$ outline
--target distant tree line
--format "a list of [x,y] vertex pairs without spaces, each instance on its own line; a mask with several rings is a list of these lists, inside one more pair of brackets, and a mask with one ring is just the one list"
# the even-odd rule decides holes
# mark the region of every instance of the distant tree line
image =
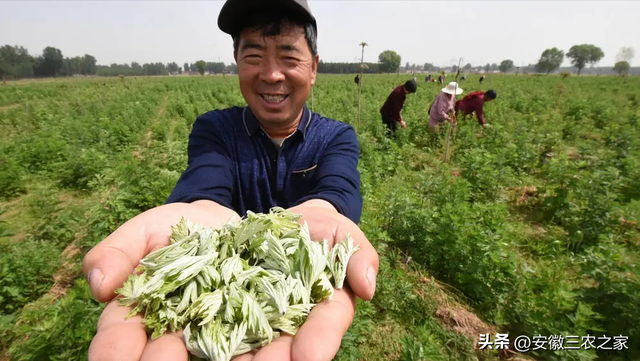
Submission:
[[[140,64],[136,62],[132,62],[131,64],[116,64],[114,63],[108,66],[102,65],[97,66],[97,73],[94,75],[103,76],[117,76],[121,75],[128,76],[141,76],[164,75],[169,75],[169,67],[162,63],[150,63]],[[168,63],[172,65],[176,63]]]
[[[318,73],[346,74],[351,73],[359,73],[361,69],[361,63],[335,62],[325,62],[321,60],[318,65]],[[376,63],[364,63],[362,69],[364,73],[380,73],[380,65]]]
[[[176,75],[184,72],[201,74],[238,73],[236,64],[226,64],[222,62],[210,62],[199,60],[193,63],[185,63],[181,66],[174,62],[166,63],[140,63],[98,65],[95,57],[89,54],[73,57],[64,57],[60,49],[48,46],[38,55],[30,55],[25,47],[5,45],[0,48],[0,78],[9,79],[84,75],[85,76],[135,76]],[[594,67],[604,56],[604,52],[597,46],[590,44],[573,45],[566,54],[563,50],[554,47],[543,51],[537,63],[519,67],[514,66],[514,62],[508,58],[499,64],[495,63],[482,65],[465,64],[462,68],[463,72],[543,73],[547,74],[568,69],[559,69],[565,58],[569,58],[573,67],[577,69],[578,75],[584,70],[590,73],[594,72]],[[336,74],[359,73],[434,72],[438,73],[444,71],[457,72],[457,65],[441,68],[430,63],[414,64],[407,63],[401,68],[401,56],[393,50],[386,50],[379,54],[377,63],[331,62],[319,61],[318,73],[332,73]],[[638,70],[630,67],[630,62],[635,54],[634,49],[625,47],[621,49],[616,58],[617,62],[614,67],[605,68],[604,73],[616,73],[622,75],[633,74]],[[597,67],[595,72],[600,72]]]
[[[565,58],[569,58],[573,67],[577,69],[577,74],[580,75],[587,65],[591,65],[589,73],[594,73],[594,66],[605,56],[602,49],[592,44],[579,44],[571,47],[567,53],[555,47],[544,50],[538,62],[527,66],[515,67],[513,61],[509,59],[503,60],[499,65],[495,63],[482,66],[473,66],[468,62],[460,71],[469,72],[488,72],[499,71],[505,73],[511,72],[538,73],[549,73],[561,70],[567,71],[571,69],[560,67]],[[437,67],[430,63],[419,65],[406,63],[404,69],[400,68],[400,56],[393,51],[387,50],[379,55],[380,68],[388,72],[400,71],[411,72],[419,71],[426,72],[439,72],[447,70],[457,72],[458,65],[445,68]],[[632,73],[630,63],[635,55],[634,49],[629,47],[622,47],[616,57],[617,61],[613,68],[607,67],[603,69],[595,68],[595,73],[599,73],[604,69],[604,73],[616,73],[623,76]]]
[[[577,73],[579,76],[584,68],[590,64],[592,69],[604,56],[604,52],[597,46],[590,44],[580,44],[572,46],[566,54],[562,50],[555,48],[546,49],[542,54],[536,66],[536,71],[548,74],[559,69],[565,57],[569,58],[573,67],[577,69]],[[616,57],[617,61],[611,71],[623,76],[629,74],[630,68],[630,61],[635,57],[635,52],[633,48],[627,47],[622,47]]]
[[[191,64],[185,63],[183,68],[174,62],[166,63],[143,63],[133,62],[129,64],[122,64],[98,65],[95,57],[89,54],[73,57],[64,57],[61,50],[50,46],[43,49],[42,54],[38,55],[31,55],[25,47],[5,45],[0,48],[0,76],[1,80],[10,79],[35,78],[43,77],[74,76],[80,75],[87,76],[145,76],[179,74],[183,73],[183,71],[202,74],[207,73],[213,74],[226,72],[233,73],[237,72],[237,66],[233,64],[225,64],[221,62],[205,62],[201,60]],[[203,65],[198,68],[197,64]]]
[[90,75],[96,74],[97,69],[96,58],[87,54],[81,57],[79,56],[68,58],[63,57],[62,53],[59,49],[52,47],[48,47],[44,48],[41,55],[31,56],[25,47],[5,45],[0,48],[0,76],[3,80],[7,78],[11,79],[41,77],[68,76],[75,74]]

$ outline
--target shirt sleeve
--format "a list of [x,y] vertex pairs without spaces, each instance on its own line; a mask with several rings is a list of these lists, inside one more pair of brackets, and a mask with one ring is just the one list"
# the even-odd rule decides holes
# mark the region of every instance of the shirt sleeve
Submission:
[[357,168],[359,157],[359,146],[355,130],[350,126],[335,137],[328,146],[326,152],[319,160],[317,170],[317,181],[308,195],[296,201],[294,205],[298,205],[308,200],[315,199],[322,199],[332,204],[340,214],[344,215],[355,223],[359,223],[362,212],[363,202],[360,190],[360,174]]
[[234,179],[233,172],[233,164],[228,149],[221,135],[223,129],[216,129],[212,116],[206,114],[197,118],[189,137],[188,152],[188,167],[182,174],[168,199],[166,203],[184,202],[188,203],[200,200],[211,200],[232,210],[232,199]]

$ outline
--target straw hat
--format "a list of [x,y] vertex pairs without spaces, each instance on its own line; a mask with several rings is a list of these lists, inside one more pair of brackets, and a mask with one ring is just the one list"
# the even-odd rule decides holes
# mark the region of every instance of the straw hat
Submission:
[[457,83],[455,82],[450,82],[446,87],[442,89],[442,92],[446,92],[445,93],[458,95],[462,93],[463,93],[463,89],[459,88]]

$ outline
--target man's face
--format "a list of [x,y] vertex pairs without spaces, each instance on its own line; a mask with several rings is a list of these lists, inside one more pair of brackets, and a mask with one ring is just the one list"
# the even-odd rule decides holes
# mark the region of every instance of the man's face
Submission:
[[303,106],[309,95],[311,87],[315,82],[319,57],[313,56],[306,41],[303,28],[296,26],[282,26],[280,35],[273,37],[262,37],[261,31],[246,29],[241,33],[237,52],[234,56],[238,65],[238,72],[241,92],[247,103],[260,122],[269,127],[274,128],[287,127],[299,120],[301,115]]

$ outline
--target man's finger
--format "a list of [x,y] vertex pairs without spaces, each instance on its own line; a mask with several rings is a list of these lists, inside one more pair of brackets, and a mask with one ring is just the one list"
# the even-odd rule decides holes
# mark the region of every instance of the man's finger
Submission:
[[284,361],[291,361],[291,352],[293,341],[293,337],[289,335],[283,335],[273,340],[270,344],[268,344],[261,348],[254,357],[252,361],[269,361],[273,360]]
[[358,226],[345,218],[336,231],[335,238],[339,243],[346,239],[347,234],[351,234],[354,244],[359,247],[358,251],[353,254],[348,263],[346,279],[350,287],[357,296],[365,300],[371,300],[375,294],[376,282],[379,266],[379,257],[375,249]]
[[328,211],[323,207],[312,206],[306,207],[303,205],[291,208],[294,213],[300,214],[304,217],[299,221],[306,222],[309,228],[309,233],[312,240],[319,240],[326,239],[330,242],[330,246],[333,247],[335,242],[343,242],[346,238],[347,234],[350,234],[354,241],[354,245],[358,245],[359,249],[350,259],[347,269],[347,282],[357,296],[365,300],[370,300],[375,293],[376,281],[379,265],[379,258],[377,252],[357,225],[346,217],[334,211]]
[[350,290],[344,289],[335,291],[332,299],[318,304],[312,311],[294,338],[292,348],[292,361],[331,361],[340,348],[342,338],[347,331],[353,320],[356,302],[356,298]]
[[186,361],[189,359],[189,355],[184,343],[182,336],[182,332],[175,333],[168,333],[154,340],[149,340],[145,348],[140,361]]
[[90,345],[88,356],[88,361],[139,361],[147,342],[147,337],[144,326],[141,322],[142,316],[136,316],[126,320],[125,318],[131,308],[121,307],[117,299],[110,302],[105,308],[98,321],[98,330]]

